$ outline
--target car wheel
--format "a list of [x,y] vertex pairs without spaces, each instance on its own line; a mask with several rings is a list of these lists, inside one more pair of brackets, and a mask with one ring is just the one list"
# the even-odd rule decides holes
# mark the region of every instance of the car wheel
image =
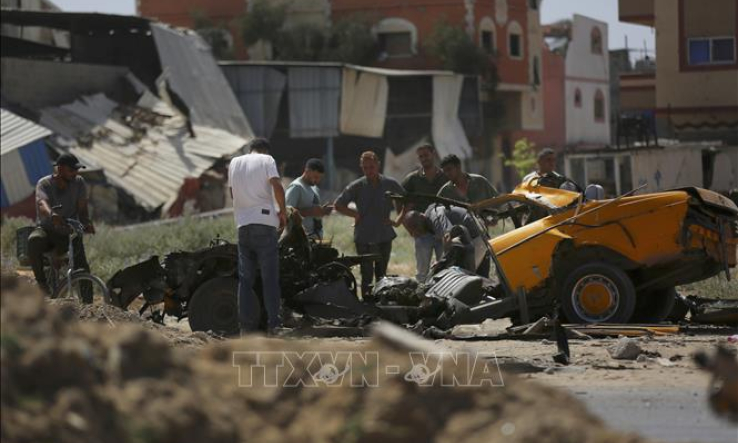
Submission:
[[634,312],[636,299],[635,294],[635,288],[632,281],[624,271],[612,265],[602,262],[598,262],[578,266],[566,278],[560,294],[561,307],[569,322],[578,323],[624,323],[630,320]]
[[663,321],[668,317],[675,305],[677,297],[677,293],[674,287],[669,288],[663,288],[646,292],[638,295],[633,321],[643,323],[658,323]]
[[193,331],[213,331],[226,334],[233,334],[239,331],[237,292],[238,288],[238,279],[229,277],[223,277],[209,280],[199,286],[193,295],[188,306],[188,317],[190,326]]

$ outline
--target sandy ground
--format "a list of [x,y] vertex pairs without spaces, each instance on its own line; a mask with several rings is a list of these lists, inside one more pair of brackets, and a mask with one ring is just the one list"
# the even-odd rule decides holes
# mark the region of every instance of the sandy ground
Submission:
[[[568,409],[572,397],[580,400],[594,417],[598,417],[612,429],[656,440],[672,442],[738,442],[738,428],[712,415],[706,400],[709,375],[697,369],[691,357],[696,351],[712,349],[738,330],[707,334],[683,334],[635,339],[645,353],[638,361],[614,360],[607,351],[618,339],[613,337],[588,340],[570,340],[571,365],[563,366],[553,363],[552,356],[557,352],[556,343],[548,340],[481,340],[473,341],[451,340],[434,340],[433,345],[447,350],[472,352],[494,357],[503,370],[503,374],[517,373],[513,383],[496,389],[531,391],[519,387],[528,384],[533,391],[546,386],[571,395],[557,400],[553,394],[545,394],[545,406],[539,407],[529,420],[536,420],[537,415],[553,413],[560,408]],[[190,355],[213,354],[213,349],[240,350],[251,349],[251,343],[264,343],[234,339],[223,339],[200,332],[191,333],[187,322],[168,318],[163,326],[142,319],[132,312],[123,312],[112,307],[95,306],[75,309],[76,317],[113,336],[121,329],[132,323],[164,338],[169,345]],[[267,340],[269,350],[292,349],[338,349],[372,345],[368,338],[314,338],[299,340]],[[506,393],[502,397],[514,402],[517,394]],[[500,321],[490,327],[504,328],[508,323]],[[568,415],[572,426],[584,426]],[[218,373],[233,372],[226,364]],[[210,364],[204,371],[215,371]],[[60,303],[51,302],[57,309]],[[590,419],[582,415],[584,422]]]
[[[548,340],[494,340],[484,341],[434,340],[435,345],[450,350],[468,350],[494,356],[505,371],[519,373],[524,380],[532,380],[569,392],[584,402],[594,414],[616,429],[667,442],[738,443],[738,427],[715,417],[709,409],[706,396],[710,376],[696,367],[691,357],[698,351],[712,349],[719,343],[727,344],[727,337],[738,332],[738,328],[732,331],[723,331],[719,334],[681,334],[635,339],[646,354],[638,361],[613,359],[607,350],[619,340],[615,338],[600,338],[589,340],[569,340],[572,363],[566,367],[553,363],[552,356],[558,352],[555,342]],[[316,338],[310,340],[317,344],[361,343],[369,340],[360,338]],[[167,326],[181,331],[186,336],[191,333],[187,322],[168,318],[166,322]],[[493,326],[503,328],[510,325],[505,319]],[[738,351],[736,344],[727,345]]]

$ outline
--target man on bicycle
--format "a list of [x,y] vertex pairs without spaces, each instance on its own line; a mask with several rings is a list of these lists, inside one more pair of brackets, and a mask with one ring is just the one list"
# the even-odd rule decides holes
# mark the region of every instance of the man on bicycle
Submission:
[[[39,286],[45,293],[50,294],[51,290],[44,269],[44,254],[53,250],[59,253],[64,253],[67,249],[71,230],[66,224],[65,219],[77,219],[85,226],[85,233],[94,233],[95,229],[89,217],[87,198],[87,187],[84,179],[78,175],[78,170],[86,167],[79,163],[78,159],[73,154],[62,154],[55,163],[56,169],[54,174],[41,178],[36,185],[36,194],[37,226],[30,235],[28,242],[29,256],[35,278]],[[74,258],[73,269],[82,269],[89,272],[89,265],[86,258],[82,237],[78,237],[73,240]]]

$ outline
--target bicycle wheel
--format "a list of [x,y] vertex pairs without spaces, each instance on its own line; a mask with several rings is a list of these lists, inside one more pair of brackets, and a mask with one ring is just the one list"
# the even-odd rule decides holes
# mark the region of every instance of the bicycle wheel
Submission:
[[67,279],[60,279],[59,284],[54,293],[53,298],[57,298],[73,300],[85,304],[111,304],[109,292],[104,282],[96,276],[85,272],[72,274],[71,282]]

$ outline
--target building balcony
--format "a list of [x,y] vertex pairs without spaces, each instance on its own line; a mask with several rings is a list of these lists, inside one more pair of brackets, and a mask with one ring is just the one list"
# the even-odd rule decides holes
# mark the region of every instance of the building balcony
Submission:
[[655,18],[654,0],[618,0],[619,10],[619,20],[623,22],[648,26],[653,27]]

